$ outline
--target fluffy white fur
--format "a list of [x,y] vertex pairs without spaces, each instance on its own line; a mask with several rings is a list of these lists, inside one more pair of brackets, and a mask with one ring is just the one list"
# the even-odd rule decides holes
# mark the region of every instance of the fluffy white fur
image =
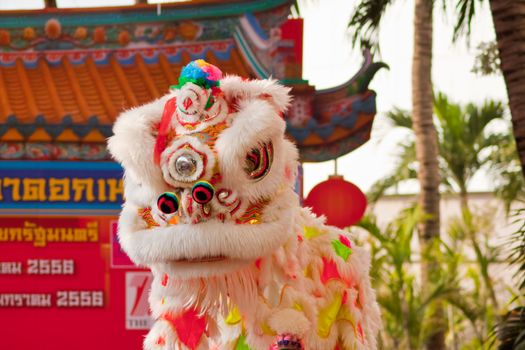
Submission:
[[[268,325],[276,332],[280,334],[284,334],[289,333],[301,337],[307,336],[307,332],[312,326],[311,322],[308,320],[303,312],[293,309],[283,309],[277,311],[269,317],[268,321]],[[294,319],[293,323],[289,322]]]
[[113,136],[108,139],[108,148],[111,154],[124,168],[127,176],[132,178],[134,183],[141,184],[146,184],[153,189],[161,189],[165,187],[160,168],[154,164],[153,155],[153,149],[155,144],[154,125],[160,122],[164,108],[164,104],[170,98],[170,94],[159,99],[140,107],[134,108],[121,114],[118,118],[113,128]]
[[[283,183],[284,174],[286,165],[296,170],[297,165],[295,148],[290,143],[286,143],[282,136],[285,128],[285,122],[269,102],[256,99],[252,101],[240,102],[240,111],[236,114],[230,127],[220,135],[215,146],[219,157],[219,162],[223,176],[223,182],[226,187],[235,188],[244,194],[249,201],[254,201],[269,193],[274,194]],[[271,170],[262,181],[254,182],[245,175],[243,169],[245,165],[244,160],[247,151],[269,142],[273,143],[274,155]]]
[[[227,117],[227,128],[221,131],[215,144],[203,144],[205,128],[199,126],[192,130],[180,126],[174,117],[172,128],[178,132],[161,156],[160,166],[153,163],[156,126],[160,122],[165,101],[176,92],[142,107],[125,112],[114,126],[114,136],[109,139],[109,150],[125,169],[125,203],[119,222],[119,238],[122,246],[134,262],[152,268],[154,280],[149,298],[153,316],[159,318],[143,343],[146,350],[188,350],[177,328],[162,316],[180,317],[187,309],[196,309],[206,321],[206,331],[194,349],[235,349],[238,342],[244,341],[254,350],[268,350],[280,334],[292,334],[299,336],[307,350],[331,350],[338,346],[342,349],[376,349],[376,334],[380,326],[379,312],[368,274],[370,260],[366,251],[354,245],[347,261],[336,254],[332,244],[348,233],[326,225],[308,211],[300,208],[298,198],[292,189],[295,179],[298,155],[295,147],[284,138],[285,123],[281,116],[290,103],[289,89],[271,80],[245,81],[237,77],[226,77],[220,84],[226,103],[235,107]],[[182,142],[188,142],[197,150],[206,149],[207,156],[214,157],[217,166],[206,170],[206,176],[195,180],[208,180],[211,172],[221,173],[215,184],[216,195],[209,204],[210,216],[194,222],[185,209],[180,211],[180,223],[173,225],[161,221],[154,205],[156,198],[165,191],[179,192],[182,197],[182,205],[186,205],[192,183],[177,183],[169,179],[169,154]],[[274,155],[269,172],[256,182],[246,174],[246,155],[251,149],[272,142]],[[322,276],[327,260],[336,266],[339,277],[327,280]],[[150,207],[155,226],[139,213]],[[229,197],[220,199],[216,196],[222,191],[231,192]],[[305,227],[318,233],[313,237],[307,237]],[[197,212],[202,205],[194,203],[188,207]],[[331,315],[325,316],[330,305],[337,305]],[[237,221],[247,214],[253,215],[242,221]],[[238,203],[237,212],[230,212]],[[218,261],[204,262],[210,258]]]
[[282,86],[275,79],[257,80],[251,80],[247,81],[237,76],[228,76],[221,80],[221,87],[225,93],[226,99],[230,101],[246,101],[260,98],[263,94],[271,97],[271,102],[275,107],[278,112],[283,112],[288,109],[291,101],[291,97],[290,94],[291,88]]
[[292,234],[293,210],[289,204],[297,201],[289,189],[287,195],[282,197],[272,205],[271,210],[274,211],[273,220],[256,225],[241,225],[230,222],[221,223],[213,220],[194,225],[190,224],[182,224],[152,229],[146,228],[141,218],[137,216],[138,207],[131,204],[126,203],[119,219],[119,237],[122,247],[135,263],[146,266],[155,263],[213,256],[225,256],[232,259],[247,260],[252,260],[268,255],[288,240]]

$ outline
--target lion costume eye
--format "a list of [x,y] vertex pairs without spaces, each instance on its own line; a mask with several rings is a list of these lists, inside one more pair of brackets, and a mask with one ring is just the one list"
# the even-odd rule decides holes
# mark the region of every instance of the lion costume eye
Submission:
[[273,146],[271,142],[269,142],[261,145],[256,148],[254,148],[249,152],[246,155],[245,161],[246,165],[244,169],[250,178],[257,181],[262,179],[269,171],[273,160]]

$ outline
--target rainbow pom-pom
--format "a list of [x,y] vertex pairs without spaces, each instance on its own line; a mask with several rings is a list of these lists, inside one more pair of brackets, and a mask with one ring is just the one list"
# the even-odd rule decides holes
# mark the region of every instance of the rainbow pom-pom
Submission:
[[181,72],[178,85],[175,86],[175,88],[181,88],[185,83],[190,82],[200,86],[207,89],[219,86],[219,81],[222,77],[222,71],[217,67],[201,59],[190,62],[184,67]]

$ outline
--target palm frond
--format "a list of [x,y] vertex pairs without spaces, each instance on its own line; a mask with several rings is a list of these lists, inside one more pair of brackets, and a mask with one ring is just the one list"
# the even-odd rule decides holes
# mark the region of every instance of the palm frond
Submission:
[[471,134],[478,137],[482,135],[488,125],[495,120],[502,119],[505,117],[505,109],[502,102],[493,100],[486,100],[481,107],[471,103],[467,104],[465,109],[465,113],[468,119],[468,125],[470,133]]
[[486,142],[488,145],[484,147],[491,150],[482,162],[488,166],[489,173],[492,175],[494,183],[496,195],[503,201],[507,214],[509,213],[511,204],[515,202],[525,202],[525,180],[521,168],[521,164],[518,157],[515,141],[511,130],[505,133],[494,134],[487,137]]
[[373,184],[367,194],[367,198],[371,203],[375,203],[378,199],[382,197],[386,191],[396,186],[406,180],[417,178],[417,172],[414,166],[416,161],[415,146],[413,142],[401,146],[401,149],[397,165],[390,174],[379,180]]
[[386,117],[389,122],[395,127],[403,127],[408,129],[412,129],[413,124],[412,121],[412,116],[410,112],[399,108],[395,106],[393,110],[386,113]]
[[513,216],[515,220],[514,222],[521,224],[517,231],[512,234],[511,241],[512,247],[510,259],[510,263],[518,268],[518,270],[514,276],[517,280],[517,285],[520,290],[525,291],[525,208],[516,211]]
[[501,62],[499,57],[499,53],[496,40],[486,42],[481,42],[477,47],[477,52],[474,65],[471,71],[477,74],[486,76],[487,75],[497,74],[501,74]]
[[479,316],[479,312],[474,305],[469,302],[470,298],[467,298],[459,293],[449,293],[446,297],[447,302],[453,306],[463,314],[471,323],[475,323]]
[[348,26],[352,36],[352,45],[359,43],[360,46],[365,47],[369,47],[376,50],[379,48],[378,35],[381,20],[386,10],[394,0],[361,0],[352,14]]
[[496,334],[500,344],[498,348],[500,350],[506,350],[525,349],[525,307],[517,307],[509,312],[505,317],[505,319],[496,327]]
[[457,19],[456,23],[454,27],[453,41],[457,40],[460,36],[465,35],[469,39],[471,32],[471,26],[472,20],[476,12],[476,3],[482,4],[483,0],[458,0],[456,5]]
[[361,228],[365,230],[382,243],[383,243],[387,240],[386,239],[383,235],[380,228],[377,225],[374,218],[373,217],[369,215],[365,215],[356,226]]

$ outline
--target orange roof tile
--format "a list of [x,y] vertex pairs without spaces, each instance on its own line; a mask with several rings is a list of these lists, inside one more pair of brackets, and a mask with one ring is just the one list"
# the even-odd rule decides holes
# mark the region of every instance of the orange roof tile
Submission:
[[[24,65],[22,59],[16,58],[14,66],[0,66],[0,120],[5,121],[10,117],[16,117],[18,124],[35,124],[77,126],[92,124],[111,126],[117,115],[125,109],[148,102],[168,92],[169,86],[175,84],[182,67],[192,59],[189,54],[183,53],[179,62],[170,62],[165,53],[158,53],[154,60],[150,59],[146,60],[140,52],[135,52],[133,56],[125,61],[120,60],[114,55],[110,54],[107,61],[96,62],[91,54],[87,54],[83,62],[74,62],[65,54],[57,63],[48,61],[45,57],[39,57],[35,65]],[[240,59],[236,49],[232,48],[229,60],[220,60],[211,50],[207,52],[205,58],[220,66],[225,73],[249,77],[248,70]],[[61,129],[54,134],[55,138],[62,133]],[[80,139],[86,135],[78,135]]]

